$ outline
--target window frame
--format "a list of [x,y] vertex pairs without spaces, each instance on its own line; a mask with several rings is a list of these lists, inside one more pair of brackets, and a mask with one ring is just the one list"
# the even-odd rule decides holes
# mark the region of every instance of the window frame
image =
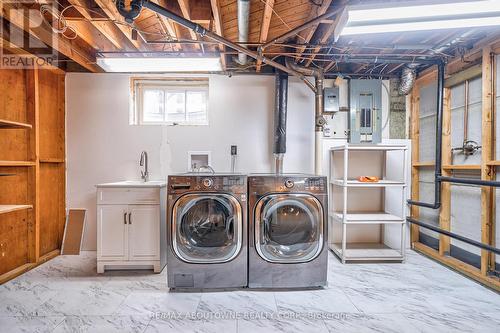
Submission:
[[[131,83],[133,102],[133,107],[130,123],[136,125],[153,125],[176,126],[209,126],[209,87],[207,78],[186,80],[172,79],[166,79],[132,78]],[[147,90],[162,90],[164,93],[163,104],[164,106],[163,121],[144,121],[144,92]],[[205,121],[192,121],[187,120],[188,115],[187,98],[188,92],[205,92],[206,106],[205,111],[206,117]],[[184,93],[184,121],[175,121],[167,120],[166,97],[168,92],[180,92]]]

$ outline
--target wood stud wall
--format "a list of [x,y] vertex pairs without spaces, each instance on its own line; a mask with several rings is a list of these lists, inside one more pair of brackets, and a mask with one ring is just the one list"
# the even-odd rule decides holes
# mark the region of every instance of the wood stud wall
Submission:
[[[63,71],[44,69],[5,69],[0,71],[0,123],[5,123],[0,128],[0,284],[58,255],[61,244],[65,219],[65,77]],[[3,205],[14,205],[16,210],[8,212]],[[13,121],[24,126],[8,126]]]
[[[500,162],[496,160],[494,155],[495,139],[494,135],[495,125],[493,120],[495,116],[495,86],[494,53],[500,53],[500,40],[489,40],[468,53],[474,55],[482,64],[482,136],[481,165],[451,165],[451,88],[447,87],[444,92],[442,156],[442,175],[451,176],[453,170],[480,170],[482,180],[496,180],[495,168]],[[494,254],[485,250],[481,250],[481,265],[480,269],[450,256],[450,236],[439,235],[439,251],[419,242],[419,226],[411,225],[411,237],[412,247],[419,252],[423,253],[495,290],[500,291],[500,279],[491,273],[495,270],[495,261]],[[411,123],[410,136],[412,140],[412,191],[411,195],[413,200],[432,201],[433,198],[419,198],[419,172],[424,168],[434,168],[434,163],[430,161],[419,161],[419,136],[420,126],[419,121],[420,89],[437,79],[435,70],[427,72],[417,80],[411,94]],[[481,187],[481,214],[476,218],[481,219],[481,242],[494,246],[495,190],[490,187]],[[451,230],[451,184],[443,182],[442,187],[441,207],[439,214],[439,225],[442,229]],[[452,61],[447,66],[447,75],[457,73],[465,68],[456,61]],[[411,209],[411,216],[418,219],[420,209],[414,205]]]

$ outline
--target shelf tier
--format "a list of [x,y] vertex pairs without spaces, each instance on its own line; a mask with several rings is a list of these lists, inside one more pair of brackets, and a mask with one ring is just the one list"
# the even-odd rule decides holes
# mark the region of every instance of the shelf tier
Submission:
[[40,163],[65,163],[65,161],[64,159],[56,158],[40,158]]
[[8,213],[21,210],[34,208],[33,207],[32,205],[0,205],[0,214]]
[[36,163],[32,161],[11,161],[1,160],[0,162],[0,166],[14,167],[19,166],[32,166],[36,165]]
[[[354,213],[348,213],[346,219],[346,224],[400,224],[405,222],[405,219],[402,218],[395,215],[384,212],[358,212]],[[343,222],[343,213],[334,212],[330,212],[330,216],[339,222]]]
[[32,125],[30,124],[12,121],[11,121],[0,119],[0,128],[7,129],[31,129],[32,127]]
[[347,149],[347,150],[366,151],[386,151],[403,150],[407,150],[407,147],[404,145],[377,145],[369,144],[371,145],[355,144],[347,144],[349,145],[338,146],[330,148],[330,151],[341,151]]
[[361,182],[357,180],[347,180],[347,181],[346,185],[342,179],[332,179],[330,183],[337,186],[358,187],[399,187],[403,187],[407,185],[403,182],[387,180],[381,180],[377,182],[369,183],[371,182]]
[[[344,258],[347,261],[367,261],[371,260],[384,261],[403,261],[403,257],[400,251],[393,249],[382,243],[348,243],[346,246],[346,252]],[[331,250],[340,257],[342,257],[342,243],[330,243],[329,245]]]

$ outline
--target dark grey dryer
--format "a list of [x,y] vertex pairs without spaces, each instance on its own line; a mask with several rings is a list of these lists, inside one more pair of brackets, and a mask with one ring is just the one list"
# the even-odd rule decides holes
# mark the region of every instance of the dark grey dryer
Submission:
[[327,282],[327,192],[326,177],[305,175],[270,174],[272,175],[250,175],[248,179],[249,189],[249,288],[304,288],[325,286]]

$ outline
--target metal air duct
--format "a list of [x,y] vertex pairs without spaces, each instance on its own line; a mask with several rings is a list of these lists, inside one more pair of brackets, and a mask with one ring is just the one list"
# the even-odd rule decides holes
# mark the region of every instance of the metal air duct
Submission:
[[[249,26],[250,4],[250,0],[238,0],[237,4],[238,28],[238,43],[244,43],[248,42]],[[248,60],[246,54],[239,52],[237,62],[241,65],[246,65]]]
[[404,67],[400,78],[400,83],[398,89],[399,94],[402,95],[408,95],[411,91],[414,85],[416,78],[417,73],[416,68],[419,65],[413,64],[409,64]]

